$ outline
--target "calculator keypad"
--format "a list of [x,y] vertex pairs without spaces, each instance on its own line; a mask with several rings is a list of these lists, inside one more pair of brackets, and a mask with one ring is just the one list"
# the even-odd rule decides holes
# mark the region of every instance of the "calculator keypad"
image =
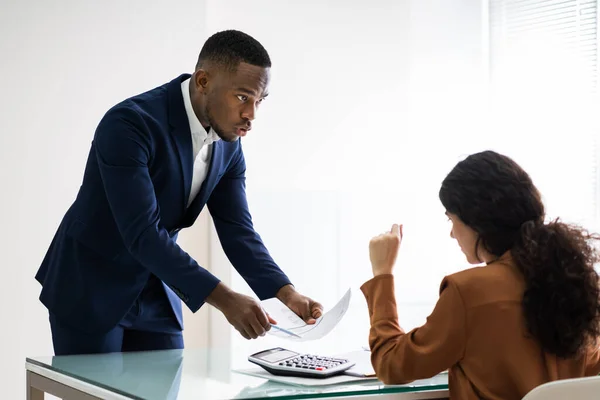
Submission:
[[331,369],[339,366],[348,362],[348,360],[329,357],[316,356],[306,354],[308,355],[302,355],[279,363],[280,366],[295,368],[312,370],[321,371]]

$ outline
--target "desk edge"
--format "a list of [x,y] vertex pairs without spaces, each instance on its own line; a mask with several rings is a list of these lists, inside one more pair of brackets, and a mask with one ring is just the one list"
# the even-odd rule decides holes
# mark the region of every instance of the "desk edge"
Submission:
[[109,390],[78,379],[36,364],[26,360],[25,366],[27,371],[30,371],[54,381],[58,383],[78,390],[88,394],[108,400],[131,400],[133,397],[128,397]]

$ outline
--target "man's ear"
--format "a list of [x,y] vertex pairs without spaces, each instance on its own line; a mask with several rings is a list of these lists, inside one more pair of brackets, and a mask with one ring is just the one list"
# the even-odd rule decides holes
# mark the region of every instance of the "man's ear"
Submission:
[[195,86],[197,91],[203,94],[206,94],[208,90],[209,80],[209,75],[207,71],[203,69],[198,69],[194,74],[194,80]]

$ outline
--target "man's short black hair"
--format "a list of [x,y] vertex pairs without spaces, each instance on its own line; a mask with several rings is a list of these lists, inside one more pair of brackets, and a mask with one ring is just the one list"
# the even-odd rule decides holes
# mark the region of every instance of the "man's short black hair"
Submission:
[[201,68],[205,62],[215,63],[231,71],[236,70],[239,64],[243,62],[253,65],[265,68],[271,67],[271,60],[266,50],[259,42],[249,35],[236,30],[225,30],[214,34],[208,38],[202,48],[196,65],[196,69]]

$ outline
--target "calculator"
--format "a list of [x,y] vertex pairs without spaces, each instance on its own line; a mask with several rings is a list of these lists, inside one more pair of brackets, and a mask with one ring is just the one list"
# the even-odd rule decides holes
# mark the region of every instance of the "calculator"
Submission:
[[341,374],[356,364],[346,359],[313,355],[299,353],[279,347],[276,347],[253,354],[248,357],[248,361],[258,365],[267,371],[275,375],[314,378],[325,378]]

